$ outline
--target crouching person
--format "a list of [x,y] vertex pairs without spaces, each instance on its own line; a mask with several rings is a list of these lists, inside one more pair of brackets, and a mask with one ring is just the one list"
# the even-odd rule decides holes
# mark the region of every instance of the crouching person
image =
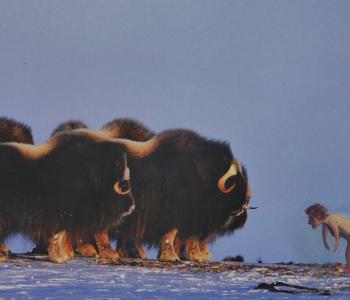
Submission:
[[308,216],[308,224],[314,229],[315,229],[322,224],[322,231],[324,246],[329,250],[330,248],[328,244],[328,233],[330,232],[335,239],[335,245],[332,252],[336,252],[339,246],[340,242],[340,238],[344,238],[347,242],[347,246],[345,254],[346,264],[344,271],[346,272],[350,272],[350,218],[340,215],[329,214],[328,209],[320,204],[314,204],[307,208],[305,212]]

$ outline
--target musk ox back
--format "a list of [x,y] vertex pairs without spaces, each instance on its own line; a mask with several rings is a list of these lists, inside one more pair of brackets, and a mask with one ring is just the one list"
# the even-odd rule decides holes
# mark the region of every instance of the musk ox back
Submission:
[[[133,199],[129,189],[128,176],[124,147],[116,143],[97,140],[80,133],[76,134],[62,134],[55,137],[46,144],[36,146],[13,143],[0,144],[0,204],[2,209],[0,213],[0,242],[13,233],[23,233],[36,241],[44,236],[46,240],[50,240],[49,251],[50,258],[58,263],[67,260],[71,254],[65,249],[59,248],[61,239],[71,237],[75,239],[82,238],[86,235],[93,236],[102,232],[120,221],[122,216],[129,213],[133,206]],[[0,252],[0,258],[4,260],[5,254]]]

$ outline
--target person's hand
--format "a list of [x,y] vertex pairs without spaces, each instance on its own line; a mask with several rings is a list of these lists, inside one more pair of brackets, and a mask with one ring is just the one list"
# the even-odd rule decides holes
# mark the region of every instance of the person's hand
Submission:
[[330,248],[328,244],[328,243],[325,242],[324,245],[327,250],[330,250]]

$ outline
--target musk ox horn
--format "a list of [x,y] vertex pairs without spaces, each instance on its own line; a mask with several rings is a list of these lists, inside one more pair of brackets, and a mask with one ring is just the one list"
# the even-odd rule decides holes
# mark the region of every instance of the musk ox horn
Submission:
[[222,193],[228,193],[232,191],[233,190],[235,185],[232,186],[228,188],[225,187],[226,181],[229,177],[237,175],[238,171],[238,168],[237,163],[232,163],[229,169],[218,181],[217,185],[219,189]]
[[37,145],[26,144],[13,142],[3,143],[0,145],[7,145],[15,149],[20,152],[23,156],[29,159],[38,159],[45,155],[47,155],[53,149],[55,145],[55,141],[53,140],[45,144]]
[[124,145],[129,153],[133,156],[142,158],[148,155],[154,151],[158,144],[158,140],[157,137],[155,137],[147,141],[143,142],[119,138],[110,140],[123,145]]
[[83,128],[79,128],[74,130],[59,132],[58,135],[63,134],[61,135],[65,135],[70,134],[75,135],[79,134],[87,136],[97,141],[100,141],[112,139],[113,137],[111,133],[107,131],[101,130],[95,130]]
[[81,133],[82,135],[86,135],[98,141],[109,141],[117,143],[125,146],[129,153],[134,156],[142,158],[150,154],[155,149],[158,144],[158,139],[156,136],[144,142],[137,141],[120,138],[113,138],[113,132],[106,130],[102,130],[80,129],[76,129],[63,134],[77,134]]

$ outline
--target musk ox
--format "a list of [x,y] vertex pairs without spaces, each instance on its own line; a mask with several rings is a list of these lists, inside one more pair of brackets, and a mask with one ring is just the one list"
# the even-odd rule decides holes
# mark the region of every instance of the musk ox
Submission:
[[[246,174],[243,167],[234,157],[228,145],[224,143],[207,139],[192,131],[179,129],[165,131],[144,142],[140,142],[119,138],[113,140],[127,147],[129,157],[129,166],[132,173],[131,184],[136,200],[136,211],[123,222],[119,228],[117,236],[119,244],[124,245],[131,241],[135,243],[138,250],[142,255],[142,243],[152,246],[160,246],[159,259],[166,261],[174,261],[179,260],[176,250],[176,240],[185,241],[189,252],[190,259],[201,261],[203,258],[200,252],[199,243],[200,239],[205,244],[206,239],[226,230],[232,230],[241,226],[245,223],[249,199],[249,189]],[[80,131],[95,137],[108,140],[115,137],[114,131],[106,130],[96,131],[81,129]]]
[[[247,218],[247,205],[252,196],[251,188],[248,183],[247,170],[236,161],[237,165],[244,180],[244,184],[245,195],[244,195],[246,203],[242,209],[232,211],[228,218],[221,220],[221,225],[217,228],[212,228],[210,234],[204,232],[197,236],[192,236],[186,239],[182,239],[180,233],[175,237],[174,242],[175,252],[179,257],[181,252],[191,261],[207,261],[211,255],[208,249],[208,243],[212,243],[214,240],[223,235],[232,233],[237,229],[242,228],[246,222]],[[124,257],[139,257],[144,259],[148,257],[142,246],[142,241],[136,237],[129,239],[132,235],[125,234],[130,231],[129,226],[135,226],[132,221],[140,220],[138,216],[143,213],[141,211],[145,205],[146,199],[142,202],[143,198],[136,199],[137,205],[133,216],[123,224],[119,230],[115,233],[111,232],[111,237],[116,237],[117,241],[118,249],[119,254]],[[114,138],[125,138],[140,141],[145,141],[155,136],[155,134],[142,124],[134,120],[126,119],[115,119],[105,125],[102,129],[103,132]],[[133,184],[135,190],[139,191],[140,187]],[[183,129],[183,134],[193,134]],[[154,240],[151,244],[146,240],[146,244],[155,245]],[[144,225],[140,222],[136,226],[141,227]],[[227,179],[231,174],[232,169],[226,176]],[[137,252],[135,255],[134,246]],[[136,232],[143,230],[133,230]],[[222,191],[225,188],[221,187]]]
[[[96,244],[100,253],[106,257],[115,257],[111,250],[106,232],[120,221],[123,216],[130,214],[134,207],[134,201],[130,191],[129,172],[125,148],[122,144],[93,137],[80,132],[76,133],[71,132],[56,135],[45,144],[36,146],[12,142],[0,144],[0,243],[12,233],[23,233],[34,241],[43,240],[49,241],[48,249],[49,257],[54,262],[64,262],[74,255],[70,246],[69,238],[76,240],[82,239],[86,236],[95,236],[100,243]],[[0,260],[6,260],[6,252],[0,252]]]
[[[101,130],[103,132],[107,132],[110,137],[119,138],[117,137],[140,141],[146,141],[155,134],[142,124],[134,120],[126,118],[121,118],[119,119],[115,119],[105,124]],[[94,238],[86,238],[73,241],[73,245],[76,252],[84,256],[90,257],[99,255],[98,250],[96,244],[100,242]],[[69,120],[58,125],[52,132],[51,137],[55,136],[62,133],[77,129],[85,129],[89,127],[81,120]],[[116,225],[110,231],[114,239],[117,238],[115,234],[117,230]],[[40,245],[44,245],[48,242],[41,241],[39,246],[35,247],[41,249],[46,248]],[[125,258],[126,255],[119,248],[117,253],[121,252]],[[102,237],[103,239],[106,237]]]
[[[25,124],[9,118],[4,117],[0,117],[0,143],[7,142],[16,142],[29,144],[33,144],[33,138],[31,130],[29,126]],[[7,256],[10,250],[6,244],[2,242],[0,245],[0,255]]]

